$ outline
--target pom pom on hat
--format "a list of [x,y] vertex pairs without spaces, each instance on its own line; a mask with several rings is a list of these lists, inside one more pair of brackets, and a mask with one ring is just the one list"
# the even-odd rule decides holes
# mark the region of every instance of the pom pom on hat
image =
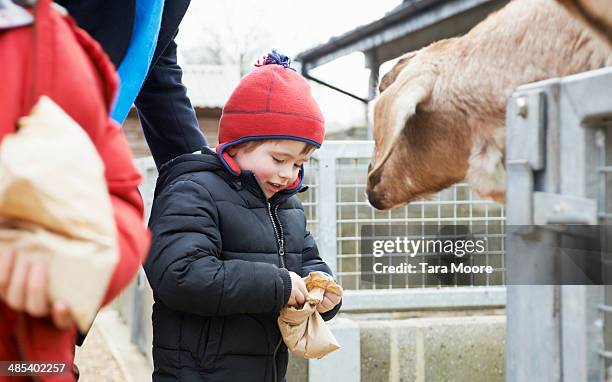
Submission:
[[261,63],[258,59],[258,62],[253,66],[258,67],[266,65],[275,64],[280,65],[288,69],[295,71],[295,69],[290,67],[291,63],[291,59],[284,55],[279,53],[275,50],[272,50],[268,55],[263,57],[263,61]]

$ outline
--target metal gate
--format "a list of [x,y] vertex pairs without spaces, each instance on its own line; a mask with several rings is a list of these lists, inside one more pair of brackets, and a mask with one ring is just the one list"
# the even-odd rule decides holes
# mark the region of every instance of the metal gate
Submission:
[[602,381],[607,377],[605,370],[611,361],[612,312],[610,287],[606,287],[605,267],[606,258],[602,256],[599,269],[602,277],[598,282],[586,276],[582,282],[564,282],[569,265],[560,238],[567,230],[583,228],[599,233],[598,242],[603,243],[598,257],[606,254],[606,225],[612,217],[612,157],[612,127],[612,67],[567,77],[544,81],[519,87],[510,99],[507,109],[507,136],[506,167],[508,171],[506,209],[507,213],[506,240],[507,324],[507,381]]

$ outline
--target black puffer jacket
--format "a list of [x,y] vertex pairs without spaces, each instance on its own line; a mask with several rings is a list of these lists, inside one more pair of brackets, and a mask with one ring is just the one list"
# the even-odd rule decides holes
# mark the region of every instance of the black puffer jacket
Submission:
[[[251,172],[244,171],[239,177],[229,173],[210,150],[204,149],[202,154],[185,154],[164,165],[160,170],[149,224],[153,233],[153,244],[144,268],[154,293],[153,322],[154,381],[204,381],[209,382],[284,381],[288,355],[276,322],[279,310],[287,304],[291,290],[291,280],[287,269],[304,276],[315,270],[330,273],[330,268],[320,259],[315,242],[307,230],[304,212],[297,198],[288,192],[278,193],[268,202]],[[339,306],[323,315],[324,319],[331,319],[339,310]]]

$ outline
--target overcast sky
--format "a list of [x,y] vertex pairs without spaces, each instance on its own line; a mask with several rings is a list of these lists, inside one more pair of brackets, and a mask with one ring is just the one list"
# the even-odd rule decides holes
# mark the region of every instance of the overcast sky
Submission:
[[380,18],[387,12],[399,4],[402,0],[311,0],[307,1],[275,0],[252,1],[248,0],[193,0],[181,25],[180,42],[186,49],[198,43],[202,26],[227,32],[231,27],[239,35],[256,24],[270,34],[273,47],[292,56],[316,44],[327,41],[330,37],[341,34],[354,28]]
[[[201,0],[193,0],[181,26],[177,41],[179,45],[179,56],[183,57],[202,46],[213,45],[211,38],[225,46],[236,46],[238,40],[246,42],[246,46],[262,45],[265,51],[273,48],[291,57],[306,49],[327,41],[331,38],[378,19],[399,4],[402,0],[377,0],[373,1],[361,0],[312,0],[308,1],[280,0],[251,1],[247,0],[227,0],[223,1]],[[315,72],[318,77],[363,96],[367,95],[368,71],[363,68],[363,55],[355,54],[322,67]],[[363,118],[362,106],[359,102],[322,87],[311,84],[315,97],[321,106],[327,121],[333,124],[354,124]],[[253,61],[265,52],[254,54]]]

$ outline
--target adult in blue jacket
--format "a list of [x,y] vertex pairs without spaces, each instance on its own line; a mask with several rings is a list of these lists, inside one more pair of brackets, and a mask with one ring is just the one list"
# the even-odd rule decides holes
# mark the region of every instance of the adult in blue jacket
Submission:
[[173,0],[164,2],[163,0],[57,0],[56,2],[65,7],[78,25],[90,33],[102,46],[118,69],[121,80],[120,92],[112,115],[115,120],[122,123],[133,102],[136,107],[146,140],[158,168],[167,161],[185,153],[190,153],[200,149],[207,144],[205,139],[199,128],[195,113],[182,82],[182,71],[177,62],[177,46],[174,39],[178,31],[178,27],[189,5],[190,0]]

